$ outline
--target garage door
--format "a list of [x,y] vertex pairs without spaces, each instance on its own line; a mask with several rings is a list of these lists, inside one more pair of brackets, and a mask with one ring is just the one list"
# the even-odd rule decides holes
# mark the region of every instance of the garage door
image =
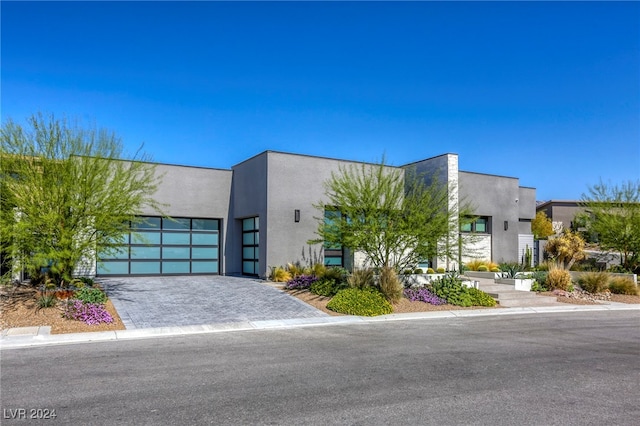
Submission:
[[115,253],[110,253],[101,257],[97,267],[97,274],[102,276],[109,275],[156,275],[219,274],[220,238],[220,220],[205,218],[174,218],[168,219],[157,217],[143,217],[144,221],[134,225],[130,233],[126,234],[124,244],[117,249]]

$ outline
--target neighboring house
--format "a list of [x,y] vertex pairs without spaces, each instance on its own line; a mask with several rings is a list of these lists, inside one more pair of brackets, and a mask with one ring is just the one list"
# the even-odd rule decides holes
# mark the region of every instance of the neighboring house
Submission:
[[[324,183],[342,167],[361,163],[343,160],[270,151],[265,151],[234,166],[229,170],[158,164],[156,172],[164,175],[156,195],[157,201],[166,205],[165,211],[173,220],[155,217],[152,211],[146,212],[150,220],[137,228],[139,235],[131,234],[119,254],[97,264],[97,275],[213,274],[266,276],[271,267],[299,261],[304,264],[319,261],[334,265],[351,266],[351,256],[338,248],[324,250],[322,245],[308,246],[307,241],[316,237],[318,218],[324,215],[312,206],[326,199]],[[534,246],[530,226],[535,214],[535,189],[521,187],[517,178],[458,171],[458,154],[445,154],[401,167],[414,167],[420,172],[440,172],[440,182],[457,183],[458,191],[449,207],[454,208],[463,200],[470,203],[479,219],[452,239],[475,232],[473,257],[498,261],[521,261],[525,248]],[[443,259],[430,259],[430,266],[457,269],[457,262],[448,263]],[[468,260],[470,253],[461,253],[461,261]]]
[[580,205],[580,201],[568,200],[551,200],[540,203],[536,207],[536,213],[539,211],[543,211],[552,222],[554,231],[557,233],[561,233],[563,229],[572,229],[574,219],[577,214],[585,211],[585,207]]

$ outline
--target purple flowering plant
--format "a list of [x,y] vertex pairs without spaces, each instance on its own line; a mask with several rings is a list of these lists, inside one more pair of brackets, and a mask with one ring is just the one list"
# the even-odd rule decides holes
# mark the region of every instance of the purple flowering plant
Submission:
[[404,290],[404,296],[408,299],[412,301],[420,301],[434,305],[442,305],[448,302],[444,299],[439,297],[426,288],[414,289],[408,288]]
[[90,325],[94,325],[102,323],[111,323],[115,320],[113,318],[102,304],[89,303],[76,299],[70,299],[66,305],[62,316],[67,319],[78,320]]
[[308,289],[312,284],[318,280],[318,277],[314,275],[299,275],[288,281],[285,285],[285,289]]

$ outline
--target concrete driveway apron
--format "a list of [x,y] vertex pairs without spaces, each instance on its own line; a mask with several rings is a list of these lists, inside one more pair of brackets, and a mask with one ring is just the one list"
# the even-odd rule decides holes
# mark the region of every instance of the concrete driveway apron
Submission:
[[166,276],[162,277],[124,277],[98,278],[97,282],[102,285],[116,308],[124,324],[127,329],[213,324],[252,321],[323,317],[327,314],[257,279],[221,276]]

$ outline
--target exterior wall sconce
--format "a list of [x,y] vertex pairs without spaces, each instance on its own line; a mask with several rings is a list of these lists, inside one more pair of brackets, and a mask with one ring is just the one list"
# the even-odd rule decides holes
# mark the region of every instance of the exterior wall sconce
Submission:
[[294,222],[298,223],[299,221],[300,223],[300,211],[299,209],[295,209],[294,212]]
[[504,230],[507,231],[509,226],[509,225],[508,221],[504,221]]

